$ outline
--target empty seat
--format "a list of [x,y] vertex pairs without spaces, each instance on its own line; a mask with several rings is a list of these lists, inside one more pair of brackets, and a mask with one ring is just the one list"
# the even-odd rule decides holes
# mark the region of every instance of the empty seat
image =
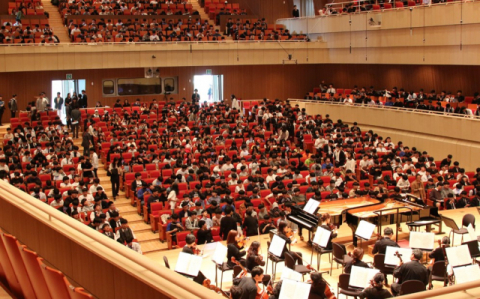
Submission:
[[28,249],[25,245],[21,245],[17,243],[17,244],[27,272],[30,278],[35,293],[39,299],[51,299],[50,293],[47,286],[39,265],[37,260],[38,256],[36,253]]
[[37,260],[41,269],[49,291],[52,299],[67,299],[71,298],[67,287],[64,281],[64,274],[61,272],[45,265],[42,258],[37,258]]
[[12,267],[20,284],[24,298],[28,299],[32,298],[33,299],[37,298],[34,291],[28,274],[19,251],[17,239],[13,236],[2,232],[1,234],[4,245],[7,253],[10,259]]
[[[0,238],[0,264],[2,265],[9,288],[15,296],[19,297],[23,297],[22,289],[15,273],[7,252],[5,247],[4,245],[3,238]],[[3,233],[0,229],[0,234],[4,234]]]

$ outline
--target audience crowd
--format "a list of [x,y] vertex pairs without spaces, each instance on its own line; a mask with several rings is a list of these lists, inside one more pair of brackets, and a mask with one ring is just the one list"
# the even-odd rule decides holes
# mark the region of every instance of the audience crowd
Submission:
[[480,116],[480,93],[476,91],[472,97],[464,96],[462,90],[458,90],[455,94],[450,91],[443,90],[438,94],[436,90],[432,90],[428,94],[421,88],[418,92],[412,91],[407,91],[403,88],[392,87],[392,90],[385,89],[379,90],[370,85],[370,88],[354,86],[352,89],[338,89],[332,84],[326,84],[323,81],[314,92],[310,92],[305,95],[305,99],[311,99],[323,101],[330,101],[348,104],[361,104],[375,106],[396,107],[458,114]]
[[[71,110],[67,125],[61,123],[55,112],[39,112],[40,116],[51,113],[50,121],[17,123],[4,136],[4,146],[0,153],[0,178],[44,202],[137,251],[141,251],[127,220],[121,218],[114,202],[119,193],[119,185],[151,214],[153,205],[161,204],[166,216],[160,216],[159,225],[164,225],[174,243],[181,231],[196,230],[196,235],[211,242],[211,227],[219,227],[220,238],[226,239],[230,231],[241,227],[246,235],[266,233],[296,210],[291,208],[313,198],[321,202],[367,195],[382,200],[404,196],[406,192],[412,193],[431,205],[451,209],[479,205],[480,193],[480,167],[476,172],[468,172],[450,156],[438,162],[426,152],[406,146],[399,140],[395,145],[389,137],[382,137],[372,131],[364,132],[355,122],[351,127],[339,120],[334,121],[327,115],[309,115],[307,111],[278,100],[253,103],[251,109],[244,111],[237,109],[237,99],[232,95],[233,107],[225,102],[210,104],[201,101],[197,93],[192,95],[193,101],[163,102],[154,100],[142,104],[139,99],[132,105],[117,100],[113,108],[99,107],[80,111],[81,106],[76,99],[65,103]],[[104,161],[112,186],[112,194],[106,194],[102,186],[107,183],[97,178],[100,158]],[[82,145],[83,155],[73,141],[79,135],[74,130],[75,125],[83,127]],[[33,116],[37,107],[31,103],[28,113]],[[83,115],[81,123],[75,124],[78,115]]]

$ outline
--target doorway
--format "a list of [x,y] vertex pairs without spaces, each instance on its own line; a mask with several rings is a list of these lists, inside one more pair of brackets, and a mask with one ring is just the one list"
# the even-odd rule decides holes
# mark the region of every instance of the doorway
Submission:
[[[77,95],[81,93],[81,91],[86,89],[86,79],[79,79],[75,80],[52,80],[51,108],[54,108],[54,99],[59,91],[64,101],[68,94],[72,95],[76,91]],[[58,112],[60,118],[62,123],[66,124],[65,104],[63,105],[61,111]]]
[[210,103],[222,101],[221,100],[223,97],[223,75],[194,75],[194,89],[197,89],[200,96],[200,102],[206,101]]

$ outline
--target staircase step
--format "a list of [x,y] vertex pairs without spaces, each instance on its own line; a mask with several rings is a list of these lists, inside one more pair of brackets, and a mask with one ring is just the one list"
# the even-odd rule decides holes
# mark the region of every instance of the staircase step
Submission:
[[137,213],[137,208],[130,205],[126,205],[118,206],[116,203],[116,206],[122,216],[126,214],[127,213]]
[[127,220],[128,220],[129,224],[139,223],[143,223],[143,221],[142,217],[135,213],[136,214],[131,214],[123,215],[121,216]]
[[156,252],[169,249],[168,248],[166,243],[163,244],[157,240],[150,240],[152,241],[148,241],[140,242],[141,247],[142,251],[144,254],[149,253]]
[[137,233],[135,234],[137,241],[138,239],[139,243],[153,240],[157,240],[158,242],[158,234],[150,231],[146,231],[144,232]]
[[129,223],[129,226],[135,233],[143,231],[147,231],[147,230],[151,232],[151,226],[147,224],[146,224],[142,221],[134,223]]

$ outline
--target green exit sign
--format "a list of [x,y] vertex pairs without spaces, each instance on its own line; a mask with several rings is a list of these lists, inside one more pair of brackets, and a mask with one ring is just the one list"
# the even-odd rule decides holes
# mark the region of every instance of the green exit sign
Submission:
[[73,75],[71,74],[66,74],[66,78],[67,80],[71,80],[73,77]]
[[211,75],[212,73],[212,69],[206,69],[206,73],[207,75]]

